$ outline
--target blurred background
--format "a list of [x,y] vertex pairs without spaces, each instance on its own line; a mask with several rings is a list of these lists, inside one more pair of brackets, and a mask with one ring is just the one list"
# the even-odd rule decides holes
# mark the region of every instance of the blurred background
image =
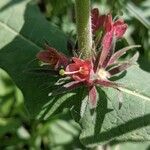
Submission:
[[[59,115],[46,121],[41,121],[33,120],[29,118],[27,110],[25,109],[23,97],[21,92],[14,84],[11,79],[5,71],[0,70],[0,150],[63,150],[80,150],[87,149],[80,143],[79,139],[80,127],[71,119],[71,115],[68,110]],[[101,13],[106,13],[111,12],[114,17],[120,16],[123,17],[128,24],[129,25],[128,30],[125,36],[125,40],[119,42],[125,44],[139,44],[143,46],[139,49],[140,55],[138,62],[141,68],[146,71],[150,73],[150,1],[148,0],[92,0],[92,8],[98,7]],[[55,26],[56,26],[66,34],[73,40],[75,40],[76,34],[75,18],[74,5],[74,0],[37,0],[37,4],[39,8],[48,21],[49,21]],[[150,145],[148,141],[143,143],[123,143],[115,145],[111,143],[103,148],[101,147],[98,149],[119,150],[150,150]]]

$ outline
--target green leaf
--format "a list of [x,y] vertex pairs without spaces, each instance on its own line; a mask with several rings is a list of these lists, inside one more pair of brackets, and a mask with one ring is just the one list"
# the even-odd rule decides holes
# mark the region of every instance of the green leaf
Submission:
[[114,145],[111,147],[111,150],[117,150],[115,149],[120,150],[149,150],[150,146],[150,143],[148,142],[142,142],[136,143],[132,142],[134,143],[130,142],[126,142],[128,143],[125,143]]
[[99,98],[98,105],[94,113],[87,106],[84,114],[80,121],[82,127],[82,131],[80,139],[83,144],[87,146],[95,146],[100,144],[104,144],[114,140],[121,142],[124,141],[139,141],[150,140],[150,74],[141,70],[141,69],[136,66],[132,66],[127,72],[124,78],[118,80],[117,82],[122,83],[127,87],[119,89],[122,91],[123,97],[123,106],[119,110],[119,105],[118,98],[119,94],[117,90],[110,88],[105,88],[99,89]]
[[[45,44],[45,40],[49,42],[51,46],[66,53],[66,39],[65,35],[56,28],[49,23],[40,12],[36,4],[31,0],[6,0],[0,2],[0,67],[6,71],[12,78],[15,83],[23,93],[25,99],[25,103],[29,111],[30,117],[43,118],[47,112],[51,108],[50,104],[53,104],[52,101],[57,101],[58,97],[48,97],[48,93],[50,92],[52,86],[56,79],[48,75],[40,75],[29,73],[26,70],[38,67],[38,63],[35,59],[38,51],[43,49],[43,45]],[[69,94],[67,97],[63,96],[63,100],[59,98],[63,103],[69,96]],[[56,105],[55,110],[61,105]]]
[[5,118],[12,116],[17,112],[20,112],[22,114],[24,113],[23,98],[22,94],[18,88],[16,88],[16,87],[12,82],[12,81],[8,75],[4,70],[0,69],[0,117],[5,117],[3,118],[7,117]]
[[[78,106],[81,106],[81,101],[85,96],[82,89],[72,92],[56,97],[48,97],[48,93],[50,92],[52,86],[56,79],[47,75],[37,75],[25,72],[28,69],[36,68],[38,65],[35,60],[35,56],[39,50],[41,50],[45,40],[49,41],[52,46],[66,53],[66,37],[55,27],[48,23],[44,17],[41,14],[37,6],[32,1],[26,0],[6,0],[0,2],[0,67],[7,71],[13,80],[23,93],[25,99],[25,103],[29,111],[30,116],[38,118],[42,118],[46,119],[59,110],[59,107],[64,108],[66,103],[70,107],[73,105],[69,103],[75,101]],[[118,81],[129,87],[120,89],[123,93],[124,100],[122,108],[118,110],[118,92],[114,89],[108,88],[98,89],[100,99],[95,112],[91,112],[87,106],[84,112],[82,112],[82,118],[80,121],[83,129],[80,138],[83,144],[90,146],[105,143],[112,140],[120,140],[118,141],[131,140],[135,141],[140,140],[150,140],[150,126],[149,128],[150,120],[150,95],[149,91],[150,87],[150,75],[136,67],[131,67],[124,78],[123,78]],[[77,108],[73,111],[76,112],[76,119],[79,119],[79,108]]]
[[73,141],[73,140],[76,135],[77,137],[79,133],[78,132],[80,131],[78,131],[76,126],[73,124],[73,120],[72,123],[69,119],[68,121],[69,122],[67,122],[63,120],[58,120],[54,121],[52,124],[51,122],[49,129],[50,127],[49,131],[50,129],[50,134],[49,132],[51,139],[52,137],[51,141],[53,144],[54,145],[63,145],[68,143],[72,141]]
[[2,118],[0,118],[0,137],[9,132],[16,132],[16,130],[20,125],[20,121],[16,119],[6,118],[8,119]]

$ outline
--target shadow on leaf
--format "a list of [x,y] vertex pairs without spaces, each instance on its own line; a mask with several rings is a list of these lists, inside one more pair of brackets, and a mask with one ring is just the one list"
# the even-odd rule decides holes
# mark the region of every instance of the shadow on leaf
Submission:
[[[148,114],[146,115],[132,119],[125,123],[116,127],[112,128],[109,130],[96,135],[96,139],[95,136],[91,136],[87,137],[81,139],[84,144],[85,142],[89,144],[89,145],[92,144],[100,142],[108,141],[112,140],[116,137],[118,137],[122,135],[137,129],[148,126],[149,124],[150,126],[150,114]],[[129,141],[131,140],[129,139],[128,139]],[[94,138],[94,143],[93,141]],[[131,141],[133,141],[132,139]]]
[[9,8],[17,4],[23,2],[21,1],[26,1],[24,0],[12,0],[6,4],[2,7],[0,8],[0,12],[5,11]]
[[[66,51],[67,40],[63,33],[49,23],[40,12],[38,7],[32,0],[31,2],[20,0],[14,0],[1,7],[3,10],[3,16],[7,16],[8,13],[6,9],[3,9],[15,4],[16,9],[18,16],[17,25],[16,27],[15,22],[12,26],[11,22],[13,22],[13,16],[10,20],[7,26],[4,22],[3,19],[1,20],[3,25],[8,27],[4,28],[5,34],[10,35],[8,39],[9,43],[0,50],[0,67],[4,69],[12,78],[15,83],[21,90],[24,96],[26,105],[30,114],[31,118],[41,118],[38,116],[42,113],[44,105],[56,98],[47,96],[50,92],[50,88],[52,83],[54,83],[56,79],[49,75],[41,75],[29,73],[25,73],[24,71],[27,70],[27,66],[32,67],[28,69],[36,68],[34,67],[37,65],[38,68],[38,63],[35,66],[35,62],[29,65],[29,63],[35,60],[37,52],[42,49],[46,38],[52,46],[67,53]],[[20,31],[20,26],[22,26]]]

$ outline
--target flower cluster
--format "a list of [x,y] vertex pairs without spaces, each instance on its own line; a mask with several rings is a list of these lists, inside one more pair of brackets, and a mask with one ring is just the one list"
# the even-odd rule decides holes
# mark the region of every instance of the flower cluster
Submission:
[[89,103],[92,108],[96,107],[97,101],[97,93],[96,86],[107,87],[112,87],[116,89],[121,85],[113,81],[111,81],[111,77],[119,73],[124,71],[136,61],[138,57],[137,52],[131,59],[124,61],[119,61],[119,58],[125,54],[128,50],[132,48],[139,47],[138,45],[128,46],[114,53],[115,49],[116,41],[121,38],[122,38],[127,29],[127,25],[121,18],[113,22],[111,14],[104,15],[100,15],[98,9],[96,8],[91,11],[92,21],[93,45],[94,49],[92,58],[84,60],[79,57],[74,56],[70,58],[63,54],[59,52],[55,49],[47,46],[45,50],[41,51],[37,54],[37,58],[59,72],[59,76],[62,78],[68,77],[70,82],[60,85],[67,89],[72,89],[82,85],[85,85],[88,89]]

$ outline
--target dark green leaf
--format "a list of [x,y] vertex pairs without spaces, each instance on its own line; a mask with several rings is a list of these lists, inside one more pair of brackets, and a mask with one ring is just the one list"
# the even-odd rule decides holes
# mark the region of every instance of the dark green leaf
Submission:
[[[29,111],[30,116],[39,118],[48,111],[49,108],[47,103],[51,103],[54,99],[56,102],[57,98],[47,96],[50,91],[51,87],[54,83],[56,79],[50,75],[47,74],[43,75],[31,73],[26,73],[26,70],[31,69],[38,67],[38,63],[35,59],[37,52],[43,48],[45,42],[45,38],[49,42],[51,46],[65,53],[66,47],[66,38],[57,28],[53,26],[44,18],[40,12],[38,7],[33,1],[25,0],[16,0],[14,1],[10,0],[0,1],[0,62],[0,67],[7,71],[12,78],[16,85],[20,88],[23,93],[25,99],[25,103]],[[63,96],[65,102],[67,97]]]

